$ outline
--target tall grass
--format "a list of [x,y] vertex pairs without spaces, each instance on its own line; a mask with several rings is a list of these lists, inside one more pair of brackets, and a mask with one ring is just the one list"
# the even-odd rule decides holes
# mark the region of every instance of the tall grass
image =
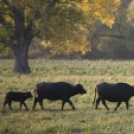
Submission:
[[[134,70],[134,61],[112,61],[108,60],[104,61],[102,60],[98,61],[80,60],[48,60],[40,59],[36,60],[30,60],[30,66],[33,72],[29,75],[21,75],[12,73],[13,60],[0,60],[0,105],[2,108],[4,97],[7,91],[11,90],[18,91],[30,91],[33,93],[36,84],[43,81],[50,82],[64,81],[69,83],[76,84],[80,82],[88,92],[87,94],[82,96],[78,95],[71,98],[72,101],[77,109],[78,110],[71,110],[70,104],[65,104],[63,113],[60,109],[61,105],[61,101],[57,101],[53,102],[49,100],[44,100],[44,104],[45,110],[41,110],[40,106],[38,104],[35,111],[30,110],[26,112],[24,106],[20,112],[18,109],[20,104],[14,101],[12,105],[14,111],[12,111],[6,106],[5,110],[0,113],[0,134],[114,134],[133,134],[134,128],[134,98],[131,98],[130,103],[129,101],[130,106],[129,110],[126,110],[125,102],[124,104],[123,102],[117,111],[113,110],[116,104],[107,102],[107,106],[108,105],[110,109],[108,112],[105,108],[100,102],[99,106],[99,110],[95,110],[92,104],[93,99],[94,95],[94,91],[95,85],[99,83],[104,81],[113,83],[118,82],[126,82],[134,86],[134,76],[133,78]],[[31,109],[33,102],[33,98],[26,101],[29,109]]]

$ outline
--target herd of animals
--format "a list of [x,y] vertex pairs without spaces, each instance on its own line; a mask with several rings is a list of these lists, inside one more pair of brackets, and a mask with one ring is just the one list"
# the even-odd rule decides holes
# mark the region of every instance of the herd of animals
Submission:
[[[37,103],[39,103],[42,109],[44,109],[43,104],[43,99],[45,99],[45,98],[53,101],[60,100],[62,101],[61,111],[62,109],[63,111],[64,105],[67,101],[73,109],[75,109],[75,108],[70,98],[71,97],[78,94],[86,94],[87,92],[83,87],[81,84],[72,85],[72,84],[65,82],[61,82],[51,83],[43,82],[36,85],[36,89],[34,91],[35,96],[34,99],[32,110],[34,110],[36,106]],[[98,109],[98,105],[102,100],[102,104],[106,107],[107,111],[109,109],[106,103],[106,101],[113,102],[117,102],[117,104],[114,110],[115,110],[119,107],[122,102],[126,102],[126,106],[127,110],[129,108],[129,104],[128,104],[131,97],[134,96],[134,87],[126,83],[117,83],[113,84],[104,82],[103,83],[97,84],[95,88],[95,92],[93,104],[94,104],[96,100],[95,108]],[[4,110],[4,109],[7,103],[12,111],[12,101],[20,102],[20,111],[23,104],[24,105],[27,111],[28,109],[28,108],[25,102],[26,99],[33,97],[31,92],[22,92],[10,91],[6,93],[6,94],[2,109]],[[96,97],[96,93],[97,95],[97,100]]]

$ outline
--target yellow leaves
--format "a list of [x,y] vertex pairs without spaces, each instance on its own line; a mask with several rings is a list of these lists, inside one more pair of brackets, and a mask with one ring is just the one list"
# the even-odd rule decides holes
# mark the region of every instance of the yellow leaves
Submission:
[[87,39],[86,36],[84,36],[80,38],[77,38],[75,42],[71,41],[68,40],[64,42],[64,45],[61,41],[61,43],[58,43],[56,39],[51,42],[49,40],[48,42],[42,41],[41,43],[44,47],[48,47],[50,48],[50,52],[52,53],[52,55],[58,54],[59,56],[60,54],[67,55],[74,52],[81,52],[83,56],[84,55],[88,52],[92,50],[89,49],[91,48],[90,43]]
[[78,8],[83,11],[86,15],[86,17],[88,17],[92,19],[99,19],[101,20],[104,25],[105,23],[108,27],[112,28],[112,26],[114,23],[114,19],[115,19],[113,15],[113,14],[117,9],[120,4],[120,0],[93,0],[92,2],[88,2],[88,0],[83,0],[82,3],[83,4],[77,3],[76,3]]
[[113,3],[114,5],[118,5],[119,6],[121,2],[120,0],[114,0]]
[[10,5],[20,8],[23,8],[27,6],[28,8],[28,6],[32,7],[36,7],[39,6],[39,0],[11,0],[9,1]]
[[[56,1],[54,2],[58,2],[52,6],[54,1],[50,0],[45,1],[41,0],[28,0],[24,1],[24,0],[20,1],[16,0],[9,0],[12,6],[22,10],[23,12],[24,10],[25,26],[27,26],[31,21],[34,25],[35,32],[39,35],[44,36],[50,42],[42,42],[43,47],[49,47],[52,54],[68,54],[72,52],[82,52],[82,54],[86,54],[90,50],[91,46],[90,42],[87,39],[87,34],[81,30],[79,25],[85,26],[89,28],[90,30],[93,29],[91,25],[93,25],[95,21],[92,21],[98,19],[104,24],[105,24],[111,28],[114,23],[114,17],[113,12],[116,11],[116,10],[120,3],[120,0],[66,0]],[[12,21],[8,17],[7,20]]]
[[74,43],[75,44],[71,46],[75,46],[75,51],[77,52],[81,51],[83,55],[92,50],[89,48],[91,48],[89,40],[88,41],[86,36],[82,36],[81,38],[78,38],[78,41]]
[[112,26],[114,23],[115,17],[110,16],[110,18],[107,17],[107,18],[101,20],[102,22],[102,24],[107,24],[105,25],[109,26],[109,28],[112,28]]
[[9,16],[5,16],[6,23],[7,22],[12,22],[13,24],[13,19]]
[[95,8],[96,10],[93,15],[96,19],[100,19],[101,20],[104,25],[105,23],[108,27],[112,28],[112,26],[114,23],[115,17],[113,16],[113,12],[116,10],[120,3],[120,0],[113,0],[115,1],[111,0],[97,0],[96,2],[98,3],[95,3],[96,7]]
[[83,3],[87,3],[89,1],[87,0],[82,0]]
[[[85,23],[90,26],[91,20],[95,19],[94,20],[98,19],[101,20],[102,24],[106,24],[108,27],[112,28],[112,26],[114,23],[115,18],[114,17],[113,12],[116,11],[116,10],[120,3],[120,0],[86,0],[72,1],[70,0],[68,5],[71,7],[69,11],[72,9],[72,12],[67,12],[67,9],[65,13],[65,8],[62,8],[57,12],[60,13],[56,16],[50,17],[49,19],[49,23],[51,24],[55,24],[56,30],[57,31],[53,30],[56,36],[55,38],[50,38],[52,39],[48,42],[42,42],[42,44],[44,47],[48,47],[50,48],[50,52],[54,55],[55,54],[69,54],[75,52],[80,52],[84,55],[85,54],[89,51],[91,51],[91,45],[89,40],[87,40],[87,36],[86,31],[82,32],[80,25],[83,25],[80,23]],[[68,28],[70,28],[70,24],[71,20],[66,26],[65,24],[67,20],[61,21],[60,22],[60,18],[59,18],[62,14],[68,18],[72,20],[74,20],[78,18],[83,19],[80,21],[76,21],[76,23],[74,24],[76,28],[78,28],[75,32]],[[74,15],[73,16],[73,11],[77,11],[78,14],[74,13]],[[61,5],[64,6],[64,5],[65,4]],[[62,11],[63,9],[64,9],[64,11]],[[63,29],[64,31],[64,32],[62,31]],[[79,34],[78,32],[79,30]]]
[[105,12],[95,12],[94,15],[96,19],[100,19],[102,23],[102,24],[106,24],[108,27],[112,28],[112,26],[114,23],[115,17],[114,16],[109,14]]
[[[87,34],[83,33],[81,29],[80,28],[81,22],[83,23],[84,22],[90,25],[91,22],[90,19],[92,20],[92,19],[96,20],[97,19],[101,20],[102,24],[106,24],[108,27],[112,28],[112,26],[114,23],[115,18],[114,17],[113,13],[117,8],[120,3],[120,0],[91,0],[89,3],[89,0],[84,0],[80,1],[75,1],[74,3],[70,1],[70,5],[75,5],[75,8],[72,8],[82,14],[78,14],[75,16],[72,15],[73,13],[72,11],[71,17],[73,16],[73,19],[78,18],[79,16],[83,17],[81,21],[78,21],[76,22],[75,26],[78,27],[79,30],[77,31],[81,31],[81,33],[71,32],[71,30],[67,29],[68,28],[64,25],[65,23],[66,22],[59,23],[59,16],[55,16],[49,19],[49,22],[52,23],[59,24],[54,26],[56,26],[56,30],[54,33],[56,34],[57,38],[49,40],[51,41],[47,43],[46,42],[41,44],[45,47],[49,47],[52,54],[69,54],[73,52],[80,52],[84,55],[85,54],[89,51],[91,51],[91,45],[89,40],[87,40]],[[71,38],[66,37],[68,36],[71,36]],[[64,29],[64,33],[62,30],[60,29]],[[58,33],[61,33],[59,36]],[[69,17],[70,19],[70,16]]]

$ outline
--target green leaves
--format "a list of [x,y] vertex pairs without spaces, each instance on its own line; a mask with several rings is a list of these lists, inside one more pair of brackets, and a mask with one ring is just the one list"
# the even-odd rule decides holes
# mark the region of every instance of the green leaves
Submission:
[[[44,38],[44,42],[51,42],[48,44],[44,46],[54,49],[52,52],[55,51],[55,52],[68,54],[74,51],[80,51],[84,54],[89,51],[90,51],[90,41],[88,41],[86,36],[87,36],[85,31],[82,31],[80,27],[87,27],[90,29],[94,28],[92,27],[96,19],[102,20],[101,21],[101,22],[111,28],[114,23],[114,18],[113,13],[117,8],[120,3],[120,0],[60,0],[62,1],[56,0],[27,0],[23,1],[13,0],[2,0],[4,1],[0,1],[0,26],[1,26],[3,30],[4,31],[0,33],[0,37],[2,41],[5,45],[9,47],[10,45],[8,44],[17,44],[18,39],[17,38],[19,37],[15,37],[15,32],[18,31],[25,31],[30,24],[32,24],[32,26],[27,30],[31,31],[34,30],[34,36],[38,36],[40,38]],[[17,28],[15,23],[18,23],[15,19],[15,17],[19,18],[19,14],[15,14],[15,11],[22,13],[21,20],[24,21],[24,26],[19,26],[19,24],[17,24],[18,28],[19,29],[15,29]],[[25,29],[20,29],[23,28]]]

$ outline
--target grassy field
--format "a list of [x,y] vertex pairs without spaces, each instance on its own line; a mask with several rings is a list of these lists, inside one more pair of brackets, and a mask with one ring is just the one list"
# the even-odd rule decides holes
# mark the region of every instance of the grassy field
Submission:
[[[50,82],[65,81],[74,84],[81,83],[88,93],[82,96],[78,95],[71,98],[72,101],[77,109],[78,110],[71,110],[71,107],[67,104],[65,104],[63,113],[60,109],[61,105],[61,101],[57,101],[53,102],[48,100],[44,100],[44,104],[45,110],[41,110],[40,105],[39,107],[38,103],[35,111],[29,110],[27,112],[23,106],[21,111],[18,110],[20,104],[13,102],[12,106],[14,111],[12,111],[6,106],[5,110],[0,112],[0,134],[133,134],[134,130],[134,98],[131,98],[129,103],[130,107],[129,110],[126,110],[125,102],[124,104],[123,102],[117,111],[113,110],[116,105],[117,104],[106,102],[110,109],[108,112],[100,102],[99,110],[95,110],[92,103],[94,96],[94,91],[95,85],[99,83],[104,81],[112,83],[119,82],[125,82],[134,85],[134,61],[112,61],[108,60],[104,61],[102,60],[98,61],[80,60],[49,60],[39,59],[37,60],[30,60],[30,66],[33,72],[29,75],[12,74],[13,60],[0,60],[0,105],[2,108],[4,97],[6,92],[10,90],[19,91],[30,91],[33,93],[36,84],[43,81]],[[33,98],[26,101],[28,108],[31,109],[33,102]]]

